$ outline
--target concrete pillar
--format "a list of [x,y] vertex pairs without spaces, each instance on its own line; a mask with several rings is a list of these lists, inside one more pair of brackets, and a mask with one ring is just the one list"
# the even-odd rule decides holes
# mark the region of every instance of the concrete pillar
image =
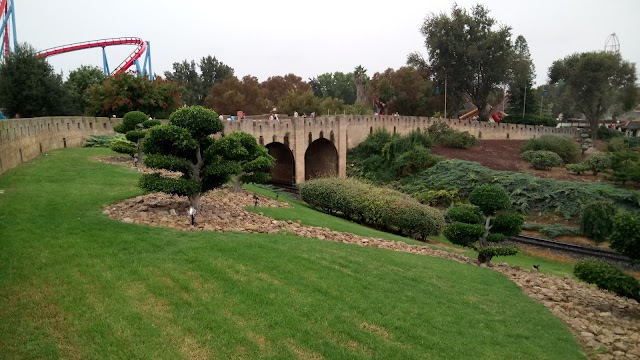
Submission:
[[347,143],[347,135],[348,123],[347,116],[342,115],[335,118],[336,123],[337,121],[336,132],[334,132],[335,141],[335,145],[337,149],[338,153],[338,177],[347,177],[346,173]]
[[292,148],[295,164],[295,180],[296,184],[305,182],[305,153],[308,146],[307,140],[305,119],[300,117],[294,117],[291,122],[292,128],[291,134],[293,142]]

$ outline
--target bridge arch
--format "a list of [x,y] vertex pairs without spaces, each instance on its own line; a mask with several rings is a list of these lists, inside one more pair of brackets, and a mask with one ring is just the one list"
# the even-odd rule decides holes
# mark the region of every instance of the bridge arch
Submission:
[[270,155],[274,157],[276,161],[271,170],[271,177],[273,182],[291,185],[295,184],[295,162],[293,152],[285,145],[279,142],[270,142],[266,147]]
[[309,180],[324,177],[334,177],[338,176],[338,151],[332,142],[324,138],[320,138],[310,143],[305,153],[305,180]]

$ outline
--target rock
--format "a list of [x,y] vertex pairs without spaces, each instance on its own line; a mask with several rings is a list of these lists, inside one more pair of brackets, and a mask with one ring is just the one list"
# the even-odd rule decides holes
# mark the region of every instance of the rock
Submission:
[[593,349],[597,349],[601,347],[603,345],[597,341],[593,340],[589,340],[591,341],[587,342],[586,346]]
[[169,211],[169,215],[173,216],[177,216],[178,215],[175,209],[170,209]]
[[134,223],[134,220],[128,217],[124,217],[126,218],[122,219],[123,222],[130,224]]
[[613,330],[614,334],[619,335],[624,335],[627,333],[622,329],[617,327]]
[[105,210],[101,213],[104,215],[108,216],[112,213],[108,210]]
[[327,238],[323,235],[318,235],[317,238],[321,240],[325,240]]
[[618,350],[624,352],[625,352],[628,350],[628,346],[625,344],[621,342],[617,342],[613,344],[613,348],[614,350]]

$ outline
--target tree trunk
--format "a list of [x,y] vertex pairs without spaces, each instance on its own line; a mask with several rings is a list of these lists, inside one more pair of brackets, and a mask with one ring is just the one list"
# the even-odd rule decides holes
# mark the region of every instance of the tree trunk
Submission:
[[480,253],[477,259],[479,263],[484,264],[489,264],[492,258],[492,256],[485,254]]
[[592,140],[595,140],[597,137],[597,131],[599,123],[598,119],[588,119],[590,127],[591,137]]
[[143,156],[142,143],[142,139],[138,139],[137,143],[138,157],[138,163],[141,164],[143,163]]
[[237,175],[234,183],[233,192],[238,193],[242,191],[242,187],[241,174]]
[[189,200],[191,207],[192,207],[198,211],[199,211],[199,207],[202,195],[201,193],[196,193],[189,196]]

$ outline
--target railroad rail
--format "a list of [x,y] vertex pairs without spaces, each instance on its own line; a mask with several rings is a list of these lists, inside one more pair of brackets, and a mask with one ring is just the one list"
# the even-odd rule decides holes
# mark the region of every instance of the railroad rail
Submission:
[[528,236],[520,235],[509,238],[512,242],[561,252],[578,257],[592,257],[604,260],[626,263],[630,263],[631,259],[618,253],[612,251],[588,247],[545,239]]

